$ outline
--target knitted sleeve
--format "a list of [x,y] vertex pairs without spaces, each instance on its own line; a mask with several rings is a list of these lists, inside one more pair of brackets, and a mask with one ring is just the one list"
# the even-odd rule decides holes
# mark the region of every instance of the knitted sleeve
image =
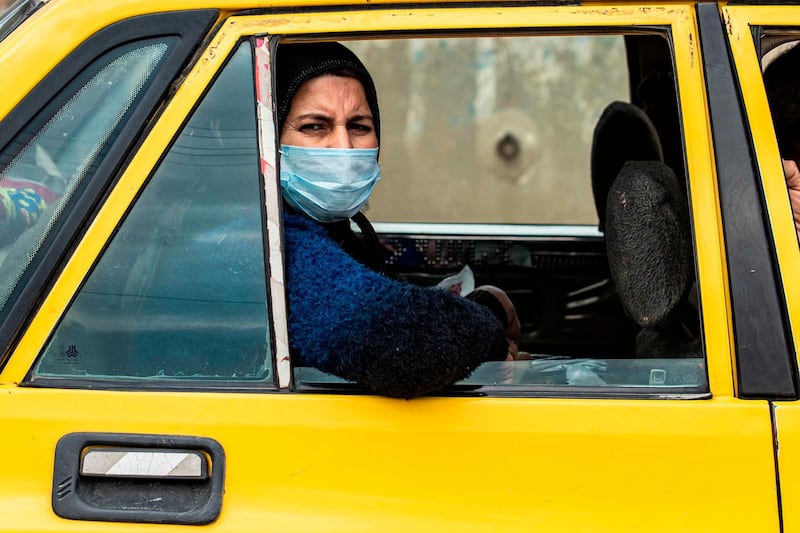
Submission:
[[439,390],[467,376],[483,361],[504,359],[507,353],[507,339],[502,325],[484,306],[441,290],[424,288],[392,280],[366,268],[351,258],[328,237],[323,229],[308,218],[288,212],[284,214],[287,258],[287,282],[290,346],[297,364],[316,368],[362,385],[379,394],[395,397],[410,398]]

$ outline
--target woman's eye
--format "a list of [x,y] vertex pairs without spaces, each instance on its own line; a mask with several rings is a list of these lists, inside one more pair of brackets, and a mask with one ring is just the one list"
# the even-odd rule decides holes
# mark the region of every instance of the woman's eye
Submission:
[[350,129],[355,131],[359,133],[368,133],[372,132],[372,128],[370,125],[364,124],[355,123],[350,125]]
[[313,132],[320,131],[325,127],[321,124],[317,123],[307,123],[309,124],[304,124],[299,127],[300,131],[307,132]]

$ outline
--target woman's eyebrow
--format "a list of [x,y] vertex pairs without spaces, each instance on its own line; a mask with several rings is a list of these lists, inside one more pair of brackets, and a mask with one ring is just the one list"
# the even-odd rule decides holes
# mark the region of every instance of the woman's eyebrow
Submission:
[[[295,121],[312,120],[331,123],[334,122],[334,118],[323,113],[313,112],[297,115],[290,120]],[[348,117],[346,122],[358,122],[367,120],[371,122],[373,121],[372,115],[364,114]]]
[[313,112],[315,113],[307,113],[299,115],[293,118],[293,120],[306,120],[310,119],[314,120],[330,122],[333,120],[330,116],[320,113]]

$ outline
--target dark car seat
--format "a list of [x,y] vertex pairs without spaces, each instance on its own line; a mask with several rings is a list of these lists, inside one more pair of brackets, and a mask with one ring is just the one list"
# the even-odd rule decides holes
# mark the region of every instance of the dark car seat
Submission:
[[673,171],[662,161],[630,161],[625,163],[609,189],[606,206],[606,246],[611,276],[626,314],[641,328],[636,341],[637,356],[650,357],[684,357],[701,356],[699,317],[697,310],[694,266],[688,206],[681,184]]
[[[662,154],[658,135],[648,116],[638,107],[628,102],[614,101],[603,110],[595,126],[591,150],[591,182],[593,197],[598,218],[598,228],[601,232],[606,231],[606,199],[612,184],[625,163],[630,160],[661,160]],[[616,289],[611,279],[607,278],[572,293],[566,304],[572,313],[592,317],[598,313],[609,313],[619,317],[623,312]],[[606,334],[610,337],[614,337],[616,345],[623,346],[618,356],[629,357],[635,355],[638,328],[634,323],[626,324],[624,330],[619,328]]]
[[663,154],[658,134],[650,119],[640,108],[630,103],[616,101],[609,104],[602,113],[594,129],[591,151],[591,179],[593,196],[598,217],[598,224],[600,231],[605,231],[606,198],[609,190],[626,161],[663,161]]

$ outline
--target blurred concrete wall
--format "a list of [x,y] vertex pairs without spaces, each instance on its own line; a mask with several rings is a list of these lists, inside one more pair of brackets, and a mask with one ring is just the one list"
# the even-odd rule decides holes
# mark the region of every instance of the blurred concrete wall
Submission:
[[381,143],[382,180],[377,186],[366,211],[373,221],[445,221],[544,223],[596,223],[589,176],[589,157],[593,128],[604,107],[613,100],[628,100],[627,70],[622,36],[537,37],[520,37],[362,41],[347,43],[362,59],[376,80],[380,103],[382,128]]

